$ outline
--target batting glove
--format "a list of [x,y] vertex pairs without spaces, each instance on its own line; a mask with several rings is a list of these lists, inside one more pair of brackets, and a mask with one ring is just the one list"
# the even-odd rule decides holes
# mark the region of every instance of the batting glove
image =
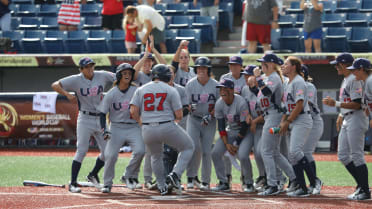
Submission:
[[106,130],[104,130],[102,135],[103,135],[104,140],[109,140],[111,137],[111,132],[110,132]]
[[201,125],[203,126],[207,126],[212,119],[212,115],[209,114],[204,116],[203,115]]

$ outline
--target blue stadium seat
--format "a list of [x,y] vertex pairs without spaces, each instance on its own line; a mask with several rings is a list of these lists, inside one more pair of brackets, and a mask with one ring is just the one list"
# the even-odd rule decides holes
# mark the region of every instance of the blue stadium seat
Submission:
[[371,15],[370,13],[347,13],[345,22],[344,26],[347,27],[364,27],[368,26],[368,25]]
[[46,33],[45,37],[43,41],[44,48],[46,53],[66,53],[64,45],[64,41],[67,37],[67,33],[66,31],[52,30],[47,30]]
[[81,16],[87,17],[88,16],[92,16],[96,17],[101,15],[102,5],[103,4],[97,4],[94,3],[90,4],[82,4],[81,7]]
[[280,50],[289,50],[292,52],[296,52],[300,51],[300,40],[302,36],[303,32],[303,29],[301,28],[282,28],[281,33],[281,35],[279,39],[280,41]]
[[16,7],[18,7],[16,12],[14,14],[15,16],[22,17],[33,17],[37,16],[39,10],[39,6],[38,5],[30,4],[21,4]]
[[228,28],[230,32],[233,32],[234,13],[233,3],[229,2],[223,2],[219,4],[219,11],[218,9],[219,15],[219,24],[221,28]]
[[68,31],[66,40],[65,41],[65,46],[67,50],[68,53],[85,53],[87,52],[86,45],[86,40],[88,36],[88,33],[85,31],[77,30],[79,31]]
[[112,32],[112,36],[109,40],[109,49],[111,53],[127,53],[127,51],[125,45],[125,31],[123,30],[115,30],[113,31]]
[[56,17],[58,16],[58,12],[60,7],[60,5],[56,4],[41,4],[40,7],[40,9],[38,13],[38,16],[41,16],[46,17],[44,16]]
[[350,37],[351,29],[350,27],[329,27],[326,34],[324,38],[325,47],[326,51],[331,52],[344,52],[348,50],[347,41],[348,38]]
[[304,14],[297,14],[297,16],[295,22],[295,27],[303,27],[304,21]]
[[166,9],[166,5],[162,3],[158,4],[155,4],[154,7],[155,10],[162,15],[164,15]]
[[322,16],[322,23],[324,27],[342,27],[346,18],[346,14],[342,13],[343,14],[337,13],[327,13]]
[[334,12],[336,9],[336,1],[322,1],[323,7],[323,11],[326,13],[334,13]]
[[178,46],[176,46],[176,40],[175,42],[177,35],[177,29],[168,29],[170,30],[165,30],[165,42],[167,49],[168,53],[175,53],[176,50]]
[[26,30],[23,37],[21,42],[23,47],[24,53],[43,53],[44,51],[42,43],[42,41],[44,38],[46,33],[44,32],[46,31],[34,30]]
[[15,17],[15,14],[18,10],[19,5],[18,5],[11,3],[10,5],[9,3],[9,8],[11,16],[14,17]]
[[3,31],[2,33],[2,37],[7,37],[11,39],[13,43],[13,48],[19,53],[23,53],[23,48],[21,44],[21,41],[24,36],[24,31]]
[[200,15],[201,4],[199,1],[195,7],[193,3],[189,3],[187,11],[187,15],[195,15],[193,16],[197,15],[196,16]]
[[349,48],[351,52],[369,52],[370,50],[369,37],[370,39],[370,29],[367,27],[353,27],[351,30],[351,35],[349,39],[348,40]]
[[271,32],[271,49],[276,51],[279,50],[280,50],[280,41],[279,39],[281,35],[281,29],[272,29]]
[[169,16],[167,17],[171,19],[171,23],[168,26],[169,30],[170,29],[190,28],[193,22],[193,16]]
[[95,17],[91,16],[87,16],[86,18],[85,16],[85,21],[84,21],[82,29],[84,30],[101,29],[102,23],[102,18],[101,16]]
[[300,7],[300,1],[291,1],[290,3],[290,7],[286,9],[286,13],[289,14],[302,14],[303,12],[303,11]]
[[33,4],[33,0],[12,0],[12,3],[15,4]]
[[361,5],[361,1],[359,0],[339,0],[341,1],[337,1],[337,4],[335,12],[338,13],[346,13],[350,12],[355,13],[360,9]]
[[164,15],[168,15],[172,16],[179,15],[185,15],[188,8],[187,9],[188,4],[186,3],[173,3],[169,4],[166,4],[166,9]]
[[216,21],[216,17],[204,16],[194,16],[194,22],[191,26],[195,29],[201,29],[202,36],[201,38],[201,42],[204,43],[213,42],[216,46],[217,42],[217,36]]
[[278,21],[279,27],[282,28],[289,28],[293,27],[296,21],[296,15],[292,14],[287,14],[289,15],[280,15]]
[[40,27],[39,25],[40,29],[51,30],[57,30],[59,27],[57,19],[57,17],[42,17],[41,20]]
[[41,22],[41,19],[36,17],[22,17],[21,20],[20,24],[18,25],[18,29],[21,30],[36,30],[38,29]]
[[11,17],[11,29],[13,30],[17,30],[19,25],[21,22],[21,18],[19,17]]
[[178,33],[176,39],[176,46],[178,46],[181,40],[187,40],[190,42],[188,46],[188,50],[192,53],[200,53],[201,40],[201,36],[202,30],[200,29],[178,29]]
[[109,53],[107,41],[111,38],[111,31],[99,30],[91,30],[89,31],[88,32],[88,37],[86,42],[87,46],[88,53]]
[[372,12],[372,0],[363,0],[361,5],[361,9],[360,7],[359,12],[364,12],[362,13],[367,12]]

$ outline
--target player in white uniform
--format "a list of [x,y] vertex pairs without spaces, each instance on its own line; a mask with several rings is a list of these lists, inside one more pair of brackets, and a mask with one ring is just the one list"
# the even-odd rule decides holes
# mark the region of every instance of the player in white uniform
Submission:
[[[209,190],[210,186],[210,181],[212,161],[211,156],[213,142],[216,129],[216,120],[214,116],[214,107],[216,102],[219,97],[219,92],[217,88],[217,81],[210,77],[211,73],[211,63],[208,57],[198,57],[195,62],[195,68],[197,76],[189,81],[186,86],[186,92],[189,103],[191,107],[191,111],[187,121],[187,132],[194,141],[195,151],[187,169],[188,184],[188,188],[194,188],[195,182],[199,188],[203,190]],[[201,160],[202,162],[202,168],[201,170],[202,180],[201,186],[198,181],[197,176]]]
[[182,40],[173,58],[172,62],[172,66],[174,66],[176,70],[175,71],[175,76],[174,83],[178,84],[182,86],[186,86],[187,82],[197,75],[196,74],[194,70],[194,68],[189,66],[190,58],[190,54],[188,50],[187,49],[189,42],[190,41]]
[[[364,95],[363,102],[366,107],[365,107],[371,116],[372,112],[372,81],[371,70],[372,66],[369,60],[363,58],[359,58],[354,61],[352,66],[347,69],[353,70],[351,71],[355,76],[356,80],[364,82]],[[359,139],[357,140],[350,140],[350,143],[354,143],[350,146],[356,148],[351,148],[353,152],[356,152],[358,156],[363,156],[364,163],[356,167],[356,174],[358,181],[359,187],[359,191],[349,196],[349,199],[358,200],[362,200],[371,199],[371,193],[369,188],[368,179],[368,169],[365,163],[365,160],[363,155],[364,147],[364,140]],[[372,119],[370,122],[370,127],[372,127]]]
[[[152,70],[153,81],[137,89],[130,103],[131,104],[130,111],[134,120],[139,120],[140,115],[142,120],[142,132],[144,141],[148,151],[151,155],[151,164],[156,177],[157,185],[161,195],[168,194],[168,182],[173,187],[179,190],[181,188],[180,183],[180,177],[188,165],[194,151],[194,145],[192,140],[187,134],[174,120],[178,121],[182,119],[182,107],[180,97],[176,89],[168,85],[171,75],[170,69],[165,64],[157,64]],[[163,144],[165,143],[177,149],[180,153],[177,162],[172,172],[165,178],[163,159]]]
[[248,125],[246,122],[246,118],[249,113],[247,103],[243,97],[234,93],[234,84],[233,80],[227,78],[222,81],[215,87],[220,88],[220,98],[217,102],[215,108],[215,116],[218,121],[218,128],[220,135],[220,139],[215,144],[212,151],[212,158],[219,183],[211,190],[216,191],[230,191],[230,186],[226,175],[224,163],[221,163],[225,153],[227,151],[233,156],[237,155],[241,166],[242,190],[245,192],[254,192],[253,186],[252,169],[249,155],[253,142],[247,135]]
[[[364,181],[363,183],[360,177],[366,175],[361,173],[366,171],[364,156],[364,134],[368,128],[368,119],[361,107],[363,95],[363,82],[355,80],[355,77],[348,68],[352,65],[353,59],[352,55],[348,53],[343,53],[337,56],[336,60],[332,61],[331,64],[335,64],[339,75],[343,75],[344,79],[341,86],[340,93],[340,101],[336,101],[329,97],[323,98],[323,103],[326,105],[338,107],[340,108],[341,112],[337,120],[337,130],[340,130],[338,141],[338,157],[355,180],[357,184],[356,192],[348,196],[348,199],[363,199],[361,193],[366,190]],[[364,187],[362,191],[362,186]]]
[[[107,93],[98,109],[100,109],[101,127],[106,133],[106,137],[112,135],[106,146],[105,153],[104,180],[104,186],[101,191],[104,193],[110,193],[115,175],[115,164],[117,160],[120,147],[127,142],[132,149],[132,157],[126,169],[125,177],[126,183],[129,189],[135,189],[138,182],[138,173],[140,169],[141,163],[145,153],[145,146],[143,142],[140,126],[137,121],[131,119],[129,108],[129,103],[137,87],[131,84],[132,82],[135,71],[129,63],[122,63],[117,67],[116,74],[116,85]],[[106,114],[109,113],[109,118],[111,122],[109,129],[106,129]]]
[[[57,92],[67,97],[70,102],[77,102],[79,109],[79,113],[77,123],[77,150],[72,163],[71,176],[71,181],[69,187],[69,191],[75,193],[81,192],[81,189],[77,185],[77,179],[81,166],[81,164],[89,148],[89,141],[92,135],[95,138],[101,153],[97,158],[95,166],[87,177],[87,180],[95,184],[96,188],[100,186],[99,183],[98,172],[104,165],[104,153],[106,142],[103,138],[102,132],[100,124],[99,112],[97,108],[103,97],[104,90],[112,86],[115,79],[115,74],[105,71],[94,71],[95,62],[88,57],[80,58],[79,65],[80,74],[72,75],[59,80],[52,84],[52,88]],[[71,90],[75,95],[69,93]]]
[[307,140],[313,125],[308,103],[306,83],[302,77],[301,62],[299,58],[290,55],[284,62],[283,74],[289,78],[288,84],[285,86],[283,100],[286,110],[286,114],[283,115],[281,122],[279,126],[280,130],[279,133],[282,135],[286,134],[290,127],[289,160],[292,165],[296,175],[296,181],[299,186],[295,191],[289,192],[286,195],[297,197],[304,197],[309,196],[304,175],[304,170],[308,169],[309,173],[310,182],[315,182],[315,177],[310,166],[309,161],[304,154],[304,146]]
[[[310,182],[309,192],[311,194],[319,194],[322,188],[323,182],[317,177],[316,172],[316,166],[315,161],[313,157],[313,153],[315,150],[317,144],[323,133],[324,127],[323,119],[320,115],[320,110],[318,106],[317,99],[317,91],[316,87],[312,83],[312,79],[309,75],[309,71],[307,65],[302,65],[302,71],[304,79],[306,83],[308,102],[311,116],[313,120],[313,125],[307,141],[304,146],[304,154],[308,160],[310,164],[312,171],[315,176],[315,182]],[[305,171],[307,176],[312,175],[306,169]],[[309,180],[310,181],[310,177]]]

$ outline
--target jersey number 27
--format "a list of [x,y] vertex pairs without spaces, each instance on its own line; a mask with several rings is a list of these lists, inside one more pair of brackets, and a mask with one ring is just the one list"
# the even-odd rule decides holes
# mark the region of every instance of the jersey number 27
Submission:
[[163,104],[167,96],[167,93],[156,93],[155,95],[152,93],[146,93],[144,96],[144,110],[147,111],[153,111],[155,110],[155,106],[154,101],[155,103],[155,98],[160,98],[160,100],[156,108],[157,111],[163,111],[164,109]]

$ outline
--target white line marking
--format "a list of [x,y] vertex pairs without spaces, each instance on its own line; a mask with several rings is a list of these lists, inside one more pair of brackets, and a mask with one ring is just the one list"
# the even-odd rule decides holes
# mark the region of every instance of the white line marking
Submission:
[[279,201],[270,200],[261,198],[251,198],[254,200],[265,202],[266,202],[274,204],[285,204],[283,202]]
[[98,204],[82,205],[77,205],[65,206],[61,207],[45,208],[46,209],[60,209],[69,208],[73,208],[88,207],[94,207],[98,206],[111,205],[111,203],[98,203]]
[[127,206],[133,206],[138,205],[136,206],[141,205],[143,204],[133,204],[129,203],[121,202],[117,200],[113,200],[109,199],[111,200],[105,200],[105,201],[110,203],[113,204],[117,204]]

